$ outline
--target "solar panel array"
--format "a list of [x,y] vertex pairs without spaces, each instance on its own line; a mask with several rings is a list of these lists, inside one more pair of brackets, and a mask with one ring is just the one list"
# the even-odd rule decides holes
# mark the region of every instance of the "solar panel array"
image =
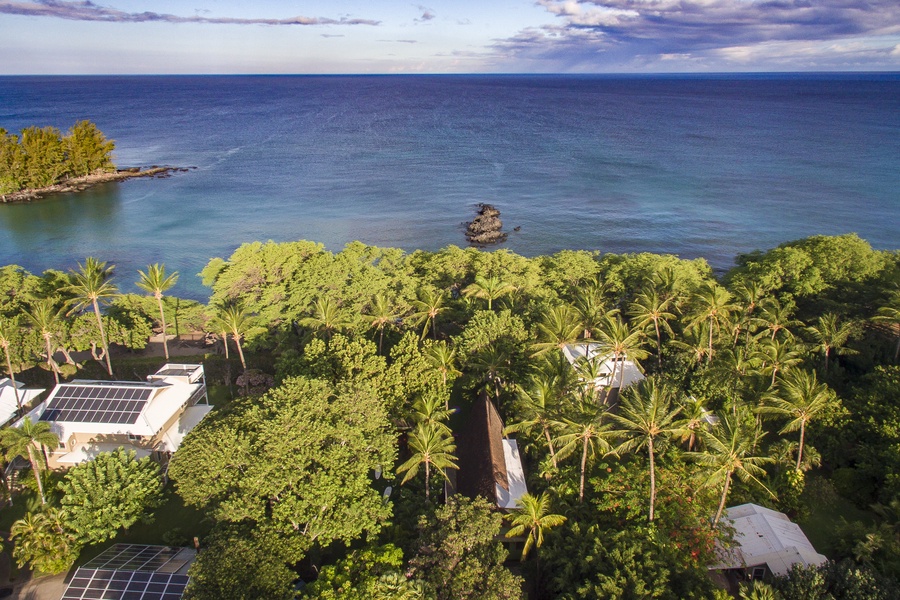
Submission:
[[190,560],[184,556],[184,549],[158,546],[148,546],[117,544],[102,553],[77,570],[61,600],[179,600],[182,596],[189,579],[183,572]]
[[75,385],[65,384],[59,386],[48,407],[41,416],[39,420],[48,421],[129,424],[134,424],[153,393],[155,388],[131,386],[101,385]]

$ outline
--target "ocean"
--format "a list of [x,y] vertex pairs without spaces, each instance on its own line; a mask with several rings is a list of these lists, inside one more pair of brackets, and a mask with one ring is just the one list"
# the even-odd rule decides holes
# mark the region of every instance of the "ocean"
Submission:
[[17,134],[24,127],[52,125],[64,131],[81,118],[91,120],[116,143],[115,160],[119,167],[162,165],[197,168],[162,179],[135,179],[27,204],[0,206],[0,264],[18,264],[36,273],[48,268],[67,269],[91,255],[116,265],[120,287],[132,290],[137,270],[157,261],[183,274],[172,294],[201,299],[209,295],[196,275],[211,257],[226,257],[244,241],[313,239],[338,252],[349,241],[414,250],[466,244],[462,229],[481,201],[497,206],[510,237],[502,247],[531,257],[564,249],[673,253],[685,258],[705,257],[718,272],[733,266],[735,255],[811,235],[856,232],[878,249],[900,249],[900,74],[748,75],[645,76],[493,75],[455,76],[256,76],[0,77],[0,127]]

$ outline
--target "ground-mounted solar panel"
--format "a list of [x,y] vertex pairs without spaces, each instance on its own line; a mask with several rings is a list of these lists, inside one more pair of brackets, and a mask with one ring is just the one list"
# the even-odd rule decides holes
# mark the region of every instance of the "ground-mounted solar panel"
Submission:
[[[77,570],[61,600],[180,600],[190,579],[183,571],[192,559],[192,551],[180,548],[123,544],[117,544],[109,548]],[[184,553],[191,555],[185,559]]]
[[66,385],[60,386],[49,405],[39,419],[45,421],[132,424],[136,423],[139,416],[156,388],[147,387],[97,384],[95,385]]

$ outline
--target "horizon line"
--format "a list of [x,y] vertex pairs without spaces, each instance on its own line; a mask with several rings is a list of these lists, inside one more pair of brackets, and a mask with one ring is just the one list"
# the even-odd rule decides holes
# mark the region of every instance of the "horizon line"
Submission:
[[452,73],[440,72],[418,73],[202,73],[44,73],[0,73],[2,78],[13,77],[389,77],[448,76],[487,77],[498,76],[502,77],[521,76],[620,77],[663,76],[713,76],[796,75],[900,75],[900,70],[818,70],[796,71],[789,70],[777,71],[754,70],[750,71],[663,71],[579,72],[464,72]]

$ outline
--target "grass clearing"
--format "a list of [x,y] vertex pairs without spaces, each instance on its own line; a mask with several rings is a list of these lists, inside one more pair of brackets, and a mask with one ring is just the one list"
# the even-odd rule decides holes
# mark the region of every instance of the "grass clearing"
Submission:
[[809,507],[810,511],[807,517],[799,522],[802,529],[818,552],[831,558],[835,551],[837,539],[836,530],[838,525],[844,520],[848,522],[858,521],[868,525],[874,522],[874,516],[871,512],[860,509],[849,500],[839,495],[830,481],[822,477],[810,476],[807,482],[802,498],[805,505]]

